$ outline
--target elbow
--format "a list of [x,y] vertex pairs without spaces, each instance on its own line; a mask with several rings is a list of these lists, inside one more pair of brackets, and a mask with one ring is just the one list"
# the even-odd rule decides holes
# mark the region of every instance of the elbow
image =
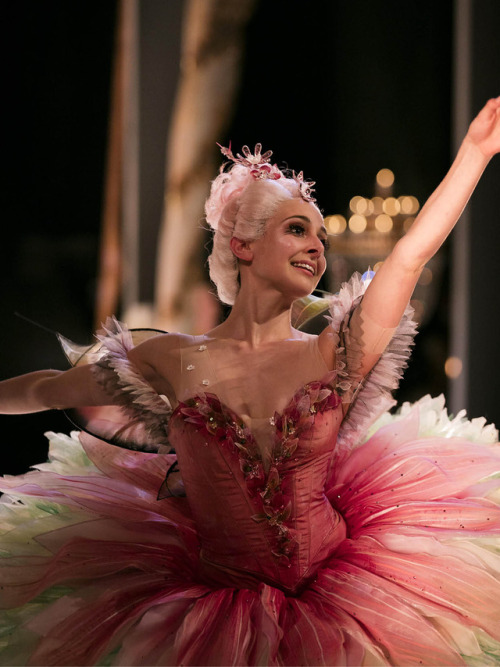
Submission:
[[430,258],[425,254],[419,251],[415,244],[414,245],[408,237],[402,237],[395,245],[390,255],[391,261],[398,267],[399,271],[407,275],[418,277]]
[[63,409],[67,407],[58,395],[57,389],[57,385],[54,381],[61,373],[61,371],[46,371],[45,374],[34,382],[29,393],[29,401],[36,411],[41,411],[55,409]]

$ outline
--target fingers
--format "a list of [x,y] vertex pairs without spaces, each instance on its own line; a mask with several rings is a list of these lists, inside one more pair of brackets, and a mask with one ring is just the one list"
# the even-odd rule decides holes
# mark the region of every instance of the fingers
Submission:
[[487,108],[494,110],[500,108],[500,96],[498,97],[489,99],[485,106]]
[[477,118],[491,122],[495,115],[500,109],[500,97],[492,98],[487,102],[479,113]]

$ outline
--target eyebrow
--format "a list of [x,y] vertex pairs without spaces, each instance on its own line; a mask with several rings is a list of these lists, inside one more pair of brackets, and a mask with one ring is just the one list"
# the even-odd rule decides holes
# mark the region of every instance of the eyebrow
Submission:
[[[301,215],[293,215],[284,219],[283,222],[294,219],[299,219],[310,224],[311,224],[311,220],[307,216]],[[325,226],[323,225],[322,224],[319,231],[324,233],[325,236],[329,236]]]

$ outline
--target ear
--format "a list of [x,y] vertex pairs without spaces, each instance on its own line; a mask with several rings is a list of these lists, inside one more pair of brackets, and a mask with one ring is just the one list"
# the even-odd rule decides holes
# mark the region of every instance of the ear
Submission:
[[251,261],[253,258],[253,251],[250,246],[251,242],[240,239],[236,237],[232,237],[230,240],[230,246],[232,251],[236,258],[245,261]]

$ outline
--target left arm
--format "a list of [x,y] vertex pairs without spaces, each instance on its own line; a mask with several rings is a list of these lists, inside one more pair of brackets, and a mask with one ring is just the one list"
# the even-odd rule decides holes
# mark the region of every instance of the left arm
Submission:
[[491,157],[500,151],[500,97],[488,102],[471,124],[452,165],[444,179],[426,203],[407,234],[400,239],[369,285],[362,301],[361,310],[370,326],[363,327],[362,344],[367,353],[364,357],[360,373],[363,377],[371,368],[376,359],[370,352],[376,345],[376,338],[380,336],[380,328],[389,329],[397,327],[423,268],[432,256],[436,253],[452,230],[466,205]]

